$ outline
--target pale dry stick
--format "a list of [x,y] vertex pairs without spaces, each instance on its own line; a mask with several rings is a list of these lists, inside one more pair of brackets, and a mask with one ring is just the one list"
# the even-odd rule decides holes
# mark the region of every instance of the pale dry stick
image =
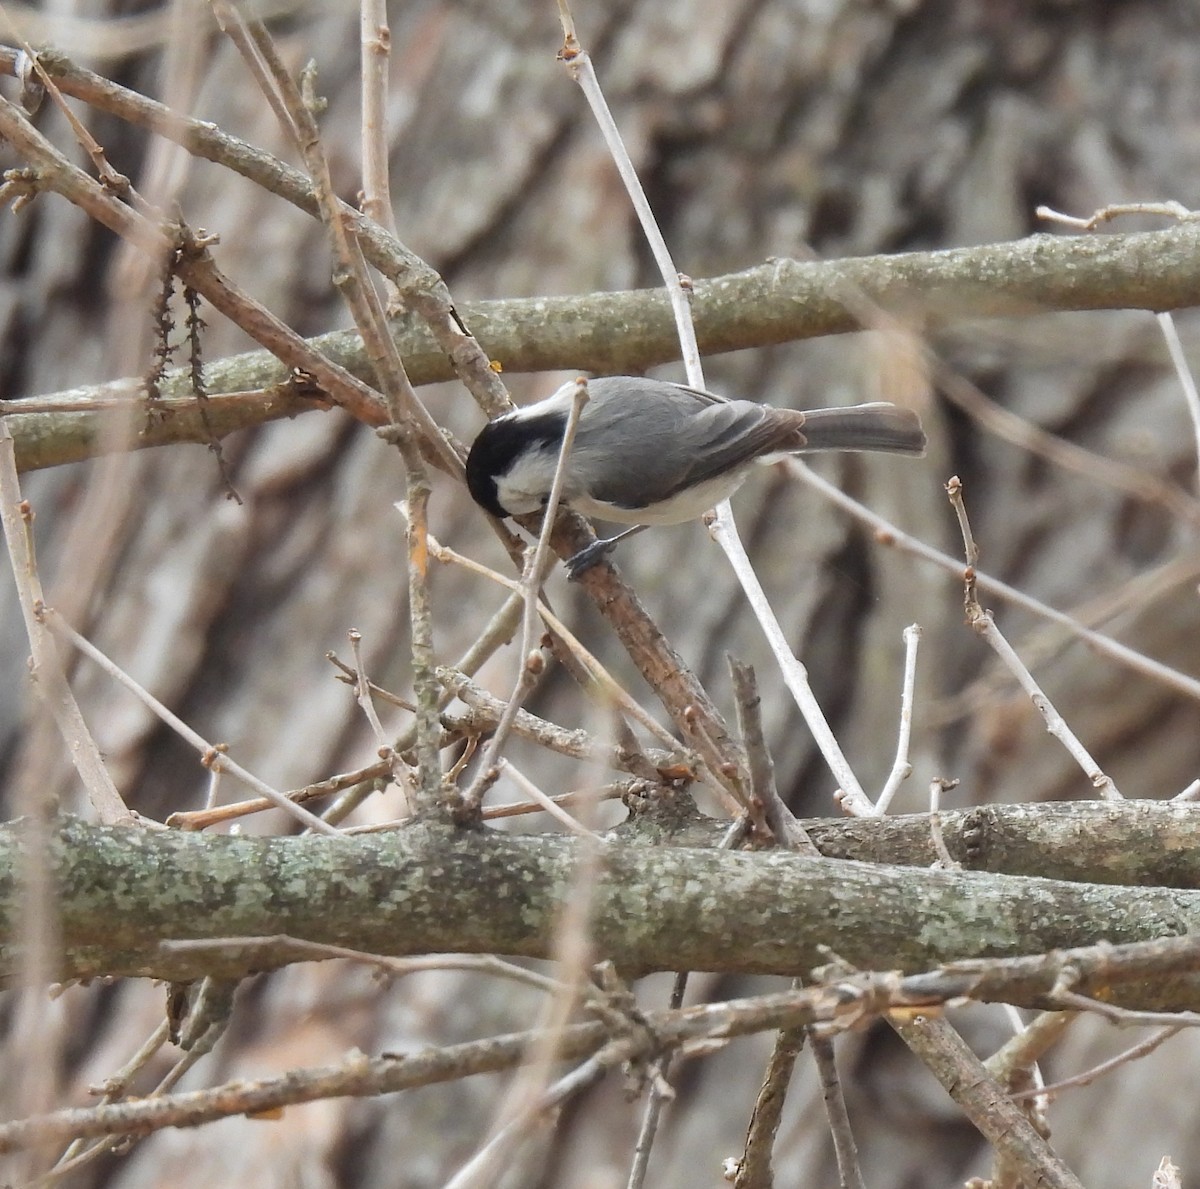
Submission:
[[[637,794],[646,784],[641,778],[634,777],[594,789],[586,789],[555,795],[549,799],[556,805],[566,809],[578,806],[591,806],[606,800],[622,799],[627,796]],[[485,821],[542,812],[543,806],[532,802],[506,802],[485,807],[482,814]]]
[[975,570],[978,560],[978,550],[971,531],[959,478],[953,475],[946,485],[946,491],[957,516],[966,554],[964,606],[969,626],[985,640],[1017,680],[1045,721],[1047,731],[1058,740],[1082,769],[1103,800],[1120,800],[1124,798],[1110,777],[1104,773],[1066,723],[994,623],[991,613],[982,608],[977,598]]
[[219,797],[221,769],[212,769],[209,775],[208,788],[204,804],[204,811],[211,812],[217,806]]
[[[1020,1063],[1010,1062],[1003,1078],[1005,1085],[1011,1088],[1016,1076],[1026,1076],[1033,1082],[1035,1089],[1039,1089],[1046,1084],[1037,1058],[1031,1056],[1025,1061]],[[1045,1028],[1052,1034],[1065,1028],[1075,1013],[1059,1012],[1042,1012],[1033,1023],[1045,1021]],[[1016,1038],[1030,1030],[1033,1025],[1026,1025],[1018,1008],[1010,1004],[1001,1004],[1001,1008]],[[1041,1126],[1047,1123],[1044,1117],[1046,1102],[1039,1100],[1031,1109],[1031,1114]],[[995,1067],[985,1061],[990,1072],[996,1073]]]
[[[179,1032],[172,1036],[172,1021],[164,1020],[130,1060],[116,1074],[105,1079],[101,1086],[105,1103],[119,1102],[127,1097],[131,1080],[157,1053],[168,1039],[184,1051],[144,1097],[160,1097],[169,1093],[195,1065],[211,1052],[227,1029],[235,985],[207,977],[194,987],[199,988],[190,999],[186,1017]],[[111,1137],[82,1152],[76,1152],[83,1141],[73,1143],[46,1176],[33,1181],[30,1186],[57,1183],[66,1174],[93,1162],[124,1142],[120,1137]]]
[[1119,1027],[1136,1027],[1165,1025],[1169,1027],[1179,1026],[1200,1027],[1200,1012],[1182,1010],[1177,1012],[1127,1009],[1107,1003],[1102,1000],[1065,989],[1073,973],[1065,969],[1058,986],[1050,991],[1047,998],[1063,1009],[1073,1011],[1092,1010]]
[[[576,807],[588,807],[610,800],[619,800],[629,796],[636,796],[644,794],[646,783],[642,778],[632,777],[625,780],[594,788],[588,788],[556,795],[547,799],[564,810]],[[518,801],[487,805],[481,811],[481,820],[486,821],[546,812],[543,805],[533,801]],[[385,832],[402,828],[412,822],[412,817],[405,817],[386,822],[378,822],[344,828],[344,833],[349,836]]]
[[391,753],[391,741],[384,729],[374,705],[371,684],[367,678],[361,654],[361,634],[357,629],[351,628],[348,633],[355,669],[354,695],[374,735],[378,747]]
[[[551,751],[578,759],[604,759],[609,766],[636,773],[634,764],[627,763],[620,748],[608,748],[583,728],[567,728],[526,711],[520,711],[512,729],[519,735]],[[450,718],[448,725],[458,732],[491,730],[499,720],[506,703],[477,684],[467,675],[449,667],[438,669],[439,680],[468,708],[468,715]],[[677,746],[669,752],[651,750],[647,757],[656,769],[690,762]]]
[[361,133],[363,189],[362,212],[382,228],[394,233],[395,225],[390,193],[387,112],[388,106],[390,37],[386,0],[360,0],[361,84]]
[[902,783],[911,775],[912,766],[908,759],[912,725],[917,653],[922,633],[919,624],[913,624],[904,629],[902,635],[906,646],[904,672],[902,681],[900,715],[896,755],[891,769],[874,807],[876,815],[886,814],[891,802]]
[[[1040,618],[1062,627],[1072,636],[1087,643],[1099,653],[1192,699],[1200,700],[1200,681],[1149,657],[1099,632],[1085,626],[1069,615],[983,572],[976,573],[976,587],[996,595]],[[961,581],[963,562],[910,535],[829,483],[796,458],[780,460],[791,475],[800,480],[873,531],[877,541],[929,562]]]
[[1162,202],[1111,204],[1096,210],[1091,216],[1084,218],[1059,212],[1045,205],[1040,205],[1034,210],[1038,218],[1083,230],[1094,230],[1103,223],[1122,217],[1134,215],[1167,216],[1183,223],[1200,219],[1200,212],[1191,210],[1175,200],[1167,200]]
[[[508,642],[520,621],[525,602],[519,592],[513,592],[454,665],[465,673],[473,674],[504,644]],[[321,815],[328,821],[335,824],[341,821],[360,805],[373,790],[370,785],[362,784],[350,789]],[[402,753],[415,743],[416,731],[415,726],[404,730],[394,744],[395,750]],[[442,688],[436,701],[440,712],[455,698],[452,691]],[[436,546],[436,541],[427,535],[426,542],[432,551]],[[396,505],[403,515],[406,511],[402,502]]]
[[1196,438],[1197,458],[1200,464],[1200,394],[1197,390],[1196,382],[1186,359],[1172,315],[1168,312],[1160,312],[1155,316],[1166,343],[1171,360],[1182,388]]
[[220,31],[236,47],[259,90],[268,103],[288,139],[295,143],[299,138],[299,130],[276,88],[272,86],[270,69],[255,45],[246,28],[240,13],[234,6],[221,0],[209,0],[209,6]]
[[703,389],[704,379],[691,310],[691,300],[666,244],[598,81],[590,56],[578,43],[566,0],[559,0],[559,11],[564,33],[564,43],[559,55],[573,81],[580,85],[629,197],[667,290],[680,343],[681,354],[689,384]]
[[776,784],[773,764],[763,728],[761,713],[761,699],[753,666],[739,661],[727,653],[727,663],[730,671],[739,727],[747,760],[753,811],[761,812],[778,846],[816,857],[821,853],[796,817],[780,796]]
[[588,997],[589,973],[594,961],[590,921],[606,843],[597,836],[579,838],[580,851],[554,932],[553,957],[561,988],[545,1002],[538,1016],[536,1037],[525,1064],[516,1075],[503,1100],[487,1143],[449,1183],[459,1189],[494,1186],[510,1153],[542,1115],[539,1104],[553,1089],[549,1084],[553,1064],[564,1057],[562,1051],[572,1015],[582,1000]]
[[[353,628],[348,631],[355,668],[355,697],[375,736],[379,755],[387,763],[390,776],[404,791],[411,807],[422,804],[421,792],[415,787],[410,771],[384,730],[375,708],[370,683],[366,676],[361,650],[362,634]],[[440,775],[440,760],[436,766]],[[290,800],[296,800],[290,794],[286,794]],[[429,741],[430,746],[435,746],[436,757],[436,745]]]
[[[169,1028],[164,1018],[133,1056],[115,1073],[106,1077],[100,1086],[88,1087],[91,1094],[101,1096],[104,1103],[119,1101],[126,1094],[129,1083],[156,1055],[169,1038]],[[105,1155],[123,1141],[118,1137],[105,1137],[89,1148],[82,1139],[73,1140],[47,1173],[31,1183],[31,1187],[55,1184],[67,1175]]]
[[[419,444],[424,436],[434,458],[449,459],[450,474],[457,474],[458,458],[415,395],[364,259],[356,232],[351,228],[335,193],[331,173],[314,115],[320,104],[313,92],[315,66],[306,69],[299,89],[280,57],[269,33],[260,19],[249,22],[244,31],[270,75],[259,83],[276,92],[291,121],[290,126],[303,156],[339,266],[333,278],[354,319],[392,422],[387,438],[397,446],[406,468],[407,548],[411,664],[416,701],[417,804],[431,807],[445,797],[437,745],[440,688],[435,677],[432,606],[427,584],[429,476]],[[215,7],[231,11],[240,23],[240,17],[225,0],[211,0]]]
[[502,774],[507,776],[537,805],[571,832],[598,842],[602,841],[600,836],[566,811],[557,800],[545,793],[507,759],[499,758],[498,765]]
[[[782,671],[784,679],[840,788],[843,806],[849,812],[868,816],[874,809],[844,755],[810,687],[806,668],[794,655],[741,542],[728,500],[717,506],[710,532],[724,551]],[[563,22],[565,42],[560,55],[573,79],[581,86],[603,135],[669,293],[689,385],[700,388],[705,385],[691,312],[691,303],[645,195],[594,72],[590,57],[575,38],[566,0],[559,0],[560,18]]]
[[1200,778],[1190,784],[1178,794],[1171,798],[1171,802],[1188,802],[1200,799]]
[[[1130,215],[1158,215],[1184,222],[1200,220],[1200,212],[1189,209],[1177,201],[1168,200],[1163,202],[1147,203],[1112,204],[1097,210],[1089,217],[1081,218],[1064,214],[1046,206],[1036,207],[1036,214],[1040,218],[1087,231],[1093,231],[1102,223]],[[1197,456],[1200,461],[1200,396],[1182,348],[1172,315],[1169,311],[1157,311],[1156,317],[1183,392],[1193,425],[1197,446]]]
[[[1153,569],[1139,573],[1121,582],[1118,587],[1094,596],[1076,606],[1071,613],[1076,622],[1089,629],[1125,614],[1145,614],[1161,599],[1200,578],[1200,551],[1193,550]],[[978,678],[956,695],[944,700],[940,710],[933,710],[925,716],[931,727],[944,727],[964,716],[992,704],[1002,681],[1007,682],[1009,678],[998,666],[992,671]],[[1028,665],[1047,663],[1062,652],[1071,642],[1070,637],[1052,624],[1042,624],[1025,634],[1019,650]]]
[[[266,798],[251,798],[243,801],[192,811],[179,811],[168,816],[166,822],[167,827],[195,831],[242,817],[265,811],[274,807],[274,803]],[[355,771],[336,775],[298,789],[290,790],[283,795],[299,803],[325,796],[330,796],[368,781],[382,779],[390,774],[390,762],[380,760]]]
[[[1147,1039],[1080,1073],[1053,1083],[1026,1090],[1012,1092],[1011,1097],[1015,1100],[1036,1098],[1049,1100],[1067,1090],[1090,1084],[1118,1068],[1150,1053],[1184,1029],[1182,1024],[1168,1026],[1158,1029]],[[1074,1013],[1058,1013],[1070,1015]]]
[[[762,799],[778,845],[819,858],[820,852],[780,798],[774,780],[774,773],[762,728],[759,696],[753,668],[728,658],[738,711],[738,720],[749,759],[752,785],[756,799]],[[836,1066],[833,1037],[811,1029],[810,1038],[842,1185],[851,1189],[861,1189],[862,1177],[846,1104]],[[777,1129],[787,1085],[777,1081],[788,1061],[787,1054],[799,1052],[793,1034],[785,1028],[776,1038],[775,1048],[752,1114],[742,1164],[765,1174],[770,1182],[770,1147]],[[767,1082],[773,1084],[779,1100],[774,1098]],[[803,985],[796,979],[792,986],[798,990]]]
[[946,846],[939,811],[941,793],[957,787],[959,780],[936,777],[930,781],[929,796],[929,826],[930,840],[937,858],[936,865],[946,870],[961,870],[961,865],[950,854]]
[[541,667],[536,663],[534,645],[541,589],[554,558],[549,549],[549,541],[562,498],[566,467],[582,410],[588,398],[586,379],[579,377],[577,382],[565,428],[536,546],[528,555],[519,587],[524,599],[520,653],[521,669],[511,695],[481,760],[478,775],[461,798],[459,811],[468,817],[478,812],[484,797],[498,775],[497,762],[522,703],[530,694]]
[[340,831],[270,786],[224,754],[221,747],[208,742],[117,665],[104,653],[67,623],[53,608],[45,607],[42,613],[44,621],[52,633],[67,641],[96,664],[106,674],[129,691],[163,722],[200,753],[202,763],[210,769],[218,768],[229,773],[308,827],[321,833],[337,836]]
[[[989,1072],[1007,1086],[1011,1086],[1015,1074],[1037,1064],[1045,1053],[1056,1044],[1079,1016],[1073,1012],[1042,1011],[1027,1024],[1020,1024],[1014,1035],[986,1059],[985,1064]],[[1014,1093],[1013,1098],[1022,1097],[1024,1092]],[[1034,1095],[1040,1093],[1036,1088],[1028,1093]]]
[[[668,1080],[672,1064],[671,1054],[667,1054],[658,1058],[652,1067],[646,1104],[636,1140],[626,1189],[642,1189],[648,1171],[649,1161],[664,1106],[675,1093]],[[667,1007],[676,1010],[682,1007],[689,978],[688,970],[675,973]]]
[[[42,65],[37,54],[29,42],[22,39],[19,43],[22,50],[23,63],[28,66],[36,77],[44,93],[48,93],[57,109],[70,128],[78,145],[85,151],[98,177],[107,189],[128,199],[147,213],[150,209],[133,187],[129,178],[119,172],[111,165],[103,148],[63,98],[62,93]],[[8,20],[4,7],[0,4],[0,17]]]
[[717,511],[717,515],[710,526],[710,532],[729,558],[747,599],[766,637],[784,679],[826,763],[839,785],[837,799],[844,811],[855,816],[875,816],[875,809],[850,765],[811,688],[806,667],[794,654],[750,563],[725,502]]
[[534,1125],[551,1121],[557,1108],[570,1097],[593,1084],[605,1075],[610,1063],[603,1052],[588,1059],[540,1093],[536,1101],[525,1106],[520,1114],[507,1121],[487,1142],[445,1185],[445,1189],[472,1189],[476,1186],[496,1185],[503,1166]]
[[0,520],[11,560],[19,601],[32,655],[32,677],[63,738],[64,743],[100,823],[132,825],[137,821],[124,803],[115,786],[69,686],[57,649],[43,617],[44,598],[32,544],[32,512],[22,496],[16,468],[14,443],[5,418],[0,418]]
[[973,419],[984,429],[1055,466],[1117,491],[1141,503],[1160,507],[1192,526],[1200,525],[1200,501],[1173,482],[1133,465],[1105,457],[1045,429],[1004,407],[973,384],[927,353],[934,364],[936,388],[951,402]]

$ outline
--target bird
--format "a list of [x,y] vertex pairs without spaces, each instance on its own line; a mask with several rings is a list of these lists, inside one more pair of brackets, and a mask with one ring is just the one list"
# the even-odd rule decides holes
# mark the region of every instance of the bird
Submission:
[[[674,382],[633,376],[609,376],[586,381],[587,393],[564,470],[562,499],[571,508],[591,518],[635,526],[613,537],[599,541],[566,561],[572,579],[610,551],[616,542],[646,527],[681,523],[699,516],[735,493],[757,464],[768,464],[786,455],[833,451],[867,451],[919,456],[926,451],[926,437],[916,412],[884,402],[800,411],[726,397]],[[465,469],[469,492],[479,507],[499,519],[536,512],[547,504],[578,383],[572,379],[547,398],[496,417],[483,428],[470,447]]]

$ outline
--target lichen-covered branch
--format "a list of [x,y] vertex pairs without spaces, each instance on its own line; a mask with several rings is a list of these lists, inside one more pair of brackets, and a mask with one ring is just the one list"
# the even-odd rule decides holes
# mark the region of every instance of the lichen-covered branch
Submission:
[[[862,322],[840,295],[848,292],[890,314],[928,322],[1029,315],[1054,311],[1132,308],[1158,310],[1200,305],[1200,223],[1185,223],[1160,232],[1078,238],[1044,235],[1013,242],[955,249],[818,262],[778,260],[738,273],[695,282],[693,308],[700,349],[712,354],[862,329]],[[668,299],[661,289],[572,296],[500,300],[464,304],[458,312],[488,354],[509,373],[561,369],[614,373],[639,370],[677,358],[678,344]],[[86,458],[97,446],[101,432],[73,426],[74,416],[91,423],[99,414],[57,412],[54,433],[64,439],[62,450],[52,451],[35,413],[12,424],[22,470]],[[424,323],[413,313],[392,323],[411,381],[417,385],[454,378],[452,363]],[[206,373],[212,395],[281,385],[288,379],[288,368],[265,352],[255,352],[210,364]],[[341,330],[312,340],[321,353],[361,379],[370,374],[360,338]],[[296,411],[265,399],[261,411],[246,406],[243,426]],[[191,391],[183,375],[163,383],[164,396],[183,396]],[[94,390],[77,389],[53,399],[86,401]],[[138,445],[157,444],[153,435],[143,435]],[[178,424],[164,440],[181,440]]]
[[[530,957],[550,956],[557,917],[579,858],[577,840],[553,835],[519,836],[420,823],[384,836],[255,838],[99,827],[68,818],[58,823],[50,843],[64,948],[61,978],[135,974],[182,981],[208,974],[231,978],[295,961],[295,950],[265,942],[205,950],[161,950],[161,940],[289,936],[391,955],[437,952],[497,952]],[[811,858],[785,852],[732,852],[709,848],[645,845],[634,834],[613,839],[603,848],[594,896],[594,949],[630,975],[669,968],[804,975],[828,958],[824,945],[860,968],[916,971],[955,959],[1036,954],[1059,948],[1150,940],[1200,929],[1200,891],[1158,887],[1136,888],[969,871],[952,872]],[[25,841],[20,823],[0,828],[0,962],[13,970],[21,891],[15,876]],[[1122,1003],[1173,1008],[1195,1002],[1200,980],[1183,973],[1124,990]],[[1106,840],[1113,851],[1127,846],[1115,827]]]

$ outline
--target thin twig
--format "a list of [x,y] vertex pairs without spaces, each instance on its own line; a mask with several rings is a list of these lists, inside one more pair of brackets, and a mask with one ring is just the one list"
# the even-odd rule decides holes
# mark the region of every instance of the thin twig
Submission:
[[[847,811],[866,815],[874,809],[845,757],[809,684],[807,671],[794,654],[742,546],[727,500],[717,507],[710,531],[725,553],[781,669],[785,684],[795,699],[821,753],[840,785],[842,805]],[[570,36],[560,55],[571,75],[584,91],[626,189],[669,294],[688,382],[699,389],[705,386],[691,311],[691,284],[684,285],[651,209],[597,79],[589,56]]]
[[833,1142],[841,1189],[865,1189],[857,1152],[835,1059],[832,1038],[813,1033],[812,1046]]
[[270,786],[227,756],[224,747],[210,743],[183,721],[82,635],[77,632],[52,607],[43,609],[44,622],[54,634],[67,641],[96,664],[111,678],[128,690],[163,722],[200,753],[202,763],[210,769],[217,768],[226,771],[311,829],[329,835],[340,834],[337,829]]
[[1200,465],[1200,393],[1182,347],[1173,317],[1169,312],[1161,312],[1155,316],[1166,343],[1171,360],[1182,388],[1196,439],[1197,460]]
[[[634,1149],[633,1159],[627,1181],[626,1189],[641,1189],[645,1182],[650,1158],[664,1106],[673,1093],[668,1080],[671,1065],[670,1056],[663,1056],[657,1061],[649,1081],[649,1091]],[[680,971],[675,974],[668,1003],[670,1009],[678,1009],[682,1007],[689,979],[689,971]]]
[[387,123],[389,76],[388,68],[391,39],[388,21],[386,0],[360,0],[361,86],[361,136],[363,167],[363,188],[362,209],[365,215],[380,226],[394,233],[395,227],[389,184],[389,141]]
[[731,675],[739,725],[749,769],[752,812],[761,812],[779,846],[815,856],[821,854],[799,821],[779,795],[774,775],[774,767],[764,733],[760,710],[761,699],[753,666],[738,661],[727,653],[727,662]]
[[507,776],[541,808],[571,832],[598,841],[602,840],[597,834],[568,813],[561,806],[561,802],[543,792],[507,759],[501,758],[498,762],[502,774]]
[[134,819],[117,790],[72,693],[47,623],[44,597],[33,551],[32,524],[33,512],[22,497],[16,468],[14,443],[5,418],[0,418],[0,520],[11,560],[20,605],[32,654],[32,677],[61,734],[67,753],[73,762],[99,820],[108,824],[134,824]]
[[[1200,681],[1082,624],[1071,616],[983,572],[975,574],[977,587],[1064,629],[1072,636],[1085,642],[1101,654],[1194,700],[1200,700]],[[961,581],[963,569],[962,561],[919,540],[847,495],[795,457],[780,461],[790,474],[818,492],[831,502],[871,529],[878,543],[890,546],[929,562]]]
[[1123,800],[1114,782],[1102,770],[1073,732],[996,626],[990,613],[980,606],[976,591],[976,567],[978,560],[978,550],[970,528],[959,478],[953,475],[946,485],[946,490],[959,522],[967,563],[964,575],[964,604],[967,622],[988,644],[1015,677],[1045,721],[1047,731],[1057,739],[1080,766],[1103,800]]
[[[678,741],[642,707],[630,697],[599,661],[549,608],[544,602],[538,602],[539,613],[544,621],[584,664],[603,696],[669,748],[678,747]],[[520,596],[523,604],[524,597],[521,584],[472,559],[460,554],[430,537],[430,553],[436,560],[456,565],[480,575]]]
[[[1029,1098],[1050,1099],[1057,1096],[1066,1090],[1090,1084],[1118,1068],[1147,1055],[1183,1030],[1183,1025],[1169,1025],[1159,1029],[1143,1041],[1124,1050],[1115,1056],[1080,1073],[1053,1083],[1026,1090],[1013,1092],[1011,1096],[1015,1101]],[[1074,1013],[1061,1013],[1073,1017]]]
[[888,777],[875,805],[876,814],[882,815],[886,813],[894,796],[903,782],[911,775],[912,766],[908,759],[912,725],[917,653],[922,632],[919,624],[913,624],[904,629],[903,636],[906,648],[904,672],[902,682],[900,711],[896,755]]
[[521,643],[522,665],[511,695],[486,749],[476,778],[460,798],[458,811],[466,820],[476,815],[488,790],[499,775],[498,761],[518,712],[545,666],[540,651],[534,652],[534,639],[540,605],[540,591],[554,557],[549,548],[549,541],[561,502],[567,464],[582,410],[588,398],[586,378],[580,377],[577,381],[563,436],[536,546],[527,557],[520,585],[524,603]]

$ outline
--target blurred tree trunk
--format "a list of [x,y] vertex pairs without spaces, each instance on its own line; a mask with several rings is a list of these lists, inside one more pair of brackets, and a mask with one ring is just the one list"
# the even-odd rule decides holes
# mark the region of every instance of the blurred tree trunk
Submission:
[[[698,278],[813,249],[824,257],[980,243],[1034,233],[1039,202],[1080,215],[1111,202],[1181,198],[1200,167],[1200,18],[1190,4],[954,3],[709,3],[591,5],[575,15],[679,267]],[[32,475],[27,483],[53,600],[161,699],[277,787],[296,786],[370,761],[375,741],[323,656],[358,628],[370,677],[404,693],[407,629],[399,457],[365,430],[332,413],[271,425],[226,446],[243,507],[227,502],[210,453],[188,446]],[[423,2],[394,6],[392,175],[399,237],[442,272],[457,298],[532,296],[659,284],[609,159],[576,89],[553,59],[560,40],[552,4]],[[924,467],[860,458],[823,460],[820,470],[910,533],[957,551],[942,482],[962,475],[986,569],[1062,609],[1094,608],[1106,630],[1185,671],[1200,672],[1195,574],[1149,592],[1127,584],[1171,559],[1197,557],[1194,529],[1092,477],[1069,473],[990,433],[939,394],[904,333],[896,329],[707,360],[711,388],[797,406],[880,398],[918,406],[933,442]],[[781,620],[866,784],[878,786],[892,763],[904,625],[923,624],[913,777],[898,809],[920,808],[931,776],[959,777],[958,803],[1089,796],[1091,787],[963,626],[957,583],[877,544],[814,496],[772,472],[750,484],[734,505],[743,534]],[[212,1129],[158,1135],[71,1185],[440,1185],[482,1141],[507,1082],[483,1077],[392,1101],[313,1103],[271,1123],[231,1120]],[[1056,435],[1195,489],[1196,458],[1186,410],[1150,315],[1106,313],[947,327],[929,341],[941,358],[1006,408]],[[44,196],[21,216],[0,219],[4,396],[35,395],[145,370],[153,279],[75,210]],[[192,1084],[332,1058],[349,1045],[398,1050],[526,1026],[537,1006],[529,994],[450,974],[424,974],[384,989],[359,972],[317,966],[260,979],[243,993],[233,1030]],[[675,645],[727,709],[726,651],[757,663],[779,783],[798,813],[832,813],[832,784],[770,663],[750,614],[698,523],[650,533],[623,546],[617,561]],[[220,233],[219,260],[261,300],[306,335],[344,323],[320,226],[245,183],[146,144],[126,127],[98,118],[91,125],[114,163],[151,197],[169,167],[188,171],[180,202],[189,222]],[[1037,673],[1067,719],[1129,796],[1169,798],[1198,775],[1200,744],[1194,705],[997,605],[1002,627],[1021,650],[1043,641]],[[981,1141],[888,1031],[870,1031],[838,1046],[867,1183],[880,1189],[951,1183],[988,1170]],[[1178,1039],[1150,1060],[1066,1099],[1052,1114],[1055,1144],[1091,1189],[1145,1182],[1165,1151],[1187,1169],[1200,1159],[1183,1084],[1196,1041]],[[770,1041],[764,1036],[683,1066],[651,1168],[660,1189],[719,1183],[721,1159],[738,1154]],[[135,808],[156,818],[200,803],[208,777],[182,745],[82,661],[75,686],[119,783]],[[288,158],[272,118],[227,42],[216,39],[93,63],[125,83],[171,102]],[[612,1078],[570,1105],[552,1140],[530,1147],[506,1185],[622,1186],[639,1117]],[[348,197],[358,188],[357,21],[335,6],[300,10],[276,31],[295,66],[316,57],[335,181]],[[135,983],[61,999],[72,1042],[69,1100],[117,1067],[161,1018],[160,995]],[[832,1184],[831,1149],[811,1068],[802,1060],[777,1146],[779,1185]],[[455,658],[498,597],[471,577],[436,573],[439,655]],[[461,550],[503,562],[463,493],[438,483],[432,531]],[[619,674],[628,668],[584,601],[563,585],[559,610]],[[481,419],[461,388],[425,390],[436,417],[468,440]],[[531,708],[562,722],[595,726],[573,687],[553,677]],[[22,707],[15,678],[0,702],[7,784],[20,777]],[[1121,1044],[1098,1027],[1078,1026],[1061,1068],[1073,1073]],[[9,673],[20,673],[27,645],[7,586],[0,643]],[[570,788],[578,768],[531,752],[521,760],[544,788]],[[212,359],[248,345],[213,317],[205,348]],[[1003,1021],[976,1011],[971,1036],[986,1050],[1003,1039]],[[561,377],[508,377],[518,400],[546,394]],[[503,653],[483,677],[507,695],[516,662]],[[358,820],[394,818],[402,806],[377,796]],[[691,995],[732,993],[733,982],[696,976]],[[668,980],[654,977],[639,992],[663,1003]],[[75,807],[74,780],[63,767],[57,791]]]

